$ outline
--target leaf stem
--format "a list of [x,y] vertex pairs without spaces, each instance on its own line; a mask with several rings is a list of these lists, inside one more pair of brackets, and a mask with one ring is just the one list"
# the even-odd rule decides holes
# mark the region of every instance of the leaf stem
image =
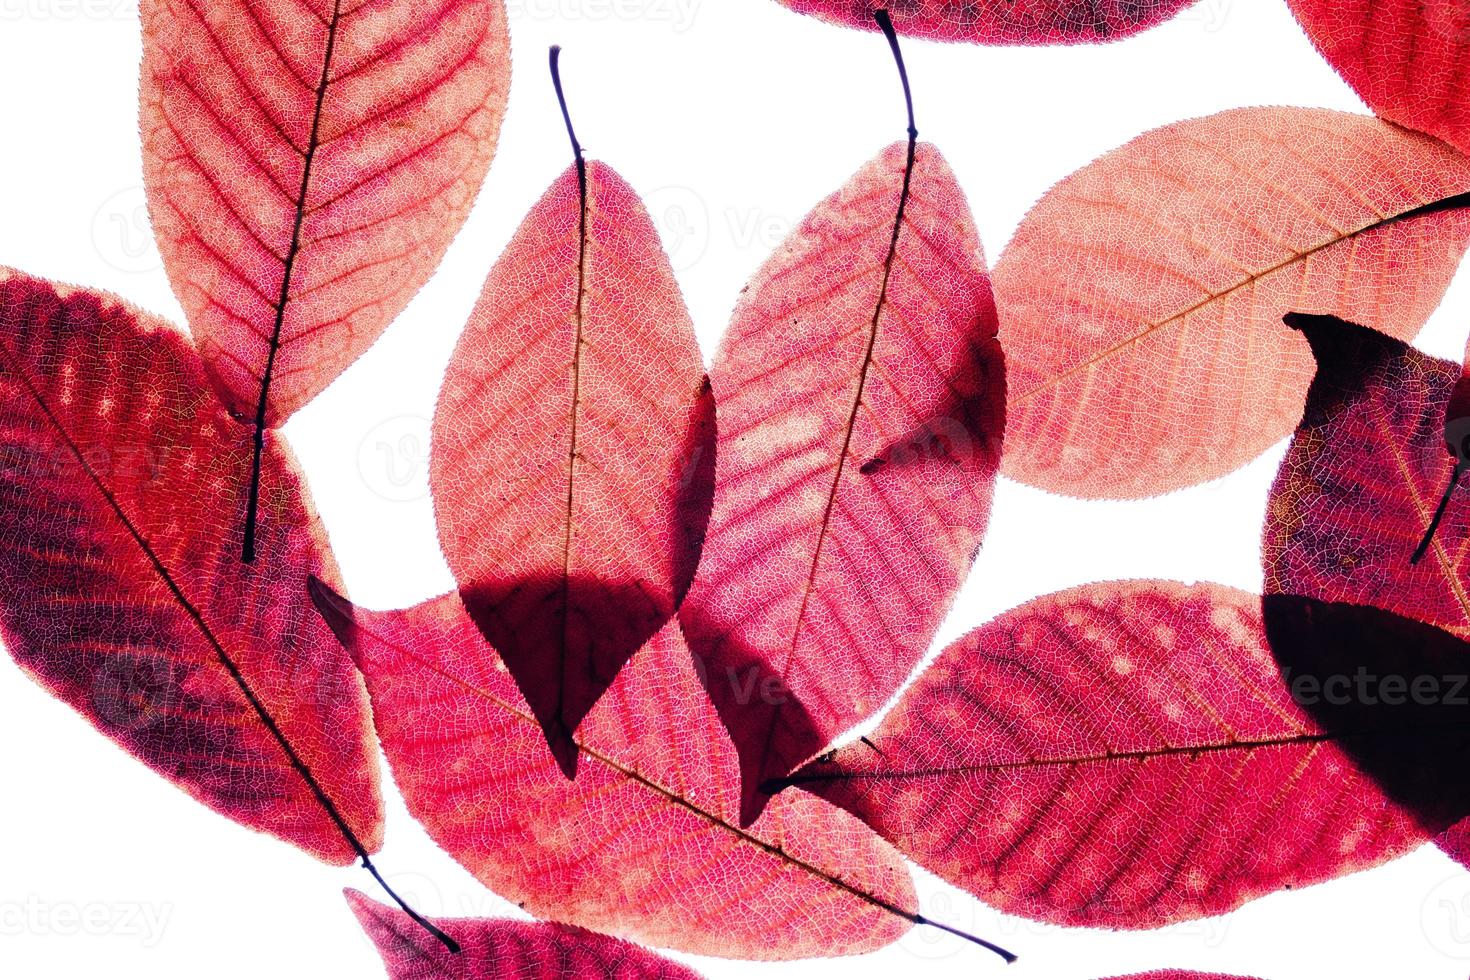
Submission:
[[918,134],[916,126],[911,88],[906,67],[897,35],[887,9],[880,9],[875,12],[874,17],[890,46],[901,80],[908,117],[908,131],[911,144],[917,141]]
[[1006,949],[974,935],[954,927],[930,920],[920,914],[916,914],[912,920],[916,925],[932,927],[958,937],[983,948],[999,956],[1008,964],[1017,962],[1018,956]]
[[562,50],[561,45],[553,45],[550,49],[549,56],[550,70],[558,102],[577,165],[580,186],[585,204],[586,188],[586,163],[583,148],[575,133],[564,92],[560,71],[560,57]]
[[364,853],[361,857],[362,866],[373,877],[388,896],[416,923],[432,935],[452,953],[458,954],[463,950],[459,943],[415,910],[390,887],[369,856]]
[[1470,466],[1470,461],[1462,459],[1454,467],[1446,488],[1425,534],[1410,560],[1410,565],[1417,565],[1425,556],[1442,521],[1454,491],[1461,478]]

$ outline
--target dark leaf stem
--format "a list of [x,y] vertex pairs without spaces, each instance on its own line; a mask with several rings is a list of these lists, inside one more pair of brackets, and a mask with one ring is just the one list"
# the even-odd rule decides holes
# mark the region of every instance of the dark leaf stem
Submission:
[[1470,461],[1461,458],[1454,468],[1447,484],[1446,488],[1423,538],[1410,559],[1411,566],[1419,564],[1428,552],[1434,537],[1444,517],[1453,494],[1460,480],[1470,465]]

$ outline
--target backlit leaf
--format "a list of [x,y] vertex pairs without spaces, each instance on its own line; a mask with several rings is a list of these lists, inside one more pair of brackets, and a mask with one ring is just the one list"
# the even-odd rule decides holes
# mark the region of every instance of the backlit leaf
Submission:
[[509,45],[503,0],[145,0],[141,106],[145,178],[155,237],[212,381],[235,416],[275,426],[315,396],[375,340],[427,279],[469,211],[493,155],[509,85]]
[[[1460,365],[1432,358],[1399,341],[1332,317],[1294,316],[1289,319],[1308,338],[1319,366],[1302,420],[1272,489],[1262,547],[1266,595],[1280,597],[1274,614],[1296,639],[1279,644],[1278,656],[1288,663],[1313,656],[1335,675],[1373,674],[1371,694],[1378,697],[1384,677],[1404,677],[1410,697],[1452,710],[1466,703],[1464,673],[1451,649],[1447,668],[1432,662],[1439,640],[1432,634],[1404,641],[1400,619],[1425,623],[1462,640],[1470,639],[1470,500],[1462,486],[1448,496],[1442,519],[1421,562],[1410,561],[1454,472],[1456,460],[1446,452],[1445,434],[1458,424],[1445,419],[1461,374]],[[1458,818],[1470,803],[1463,779],[1431,769],[1427,775],[1392,759],[1369,768],[1429,820]],[[1321,604],[1377,608],[1393,615],[1358,631],[1363,644],[1317,641],[1330,649],[1315,652],[1301,639],[1337,626],[1332,618],[1308,631],[1305,616],[1321,617]],[[1463,854],[1457,827],[1440,841],[1452,855]],[[1458,766],[1453,755],[1437,761]],[[1303,599],[1318,605],[1303,610]],[[1470,658],[1468,646],[1458,656]]]
[[1299,418],[1313,363],[1304,340],[1280,324],[1286,311],[1340,313],[1402,338],[1414,335],[1439,303],[1470,237],[1470,174],[1470,161],[1437,142],[1364,116],[1323,110],[1260,108],[1234,110],[1152,131],[1066,178],[1046,195],[1022,224],[993,273],[1010,366],[1005,475],[1047,490],[1087,498],[1137,498],[1167,492],[1227,474],[1287,435]]
[[567,781],[547,754],[539,727],[510,677],[453,594],[398,612],[359,611],[323,587],[313,597],[366,676],[380,739],[408,807],[437,843],[490,888],[537,916],[692,953],[754,959],[784,959],[857,953],[878,948],[898,939],[917,918],[912,881],[899,855],[850,816],[810,797],[779,801],[748,831],[738,827],[737,761],[718,719],[697,684],[677,622],[672,620],[629,663],[577,733],[581,764],[577,780]]
[[276,835],[326,861],[345,864],[358,856],[282,747],[287,741],[366,849],[375,850],[381,838],[381,808],[363,684],[307,601],[307,576],[336,579],[336,570],[294,460],[275,435],[268,437],[260,564],[244,567],[237,561],[244,500],[237,467],[252,451],[249,430],[232,421],[207,385],[198,356],[178,330],[107,296],[0,270],[0,629],[10,653],[29,675],[126,750],[209,807],[247,826]]
[[1470,57],[1470,5],[1461,0],[1289,0],[1290,7],[1315,45],[1373,111],[1388,120],[1432,135],[1470,153],[1470,81],[1462,67]]
[[919,863],[1005,912],[1070,926],[1143,929],[1225,912],[1263,894],[1322,881],[1405,854],[1430,836],[1358,771],[1334,738],[1294,701],[1265,640],[1258,597],[1217,585],[1142,581],[1091,585],[1041,598],[1009,612],[951,646],[916,681],[866,744],[854,744],[803,768],[788,781],[853,811]]
[[360,893],[348,889],[347,900],[357,918],[382,955],[391,980],[572,980],[698,980],[698,973],[629,943],[571,926],[500,919],[469,919],[441,920],[439,924],[463,947],[457,954],[427,936],[405,913],[370,900]]
[[714,467],[714,409],[694,332],[656,230],[634,191],[610,167],[588,164],[585,209],[575,166],[562,174],[536,206],[491,272],[449,367],[434,419],[431,478],[441,542],[469,613],[510,669],[564,770],[573,774],[578,754],[571,735],[626,662],[673,614],[693,575],[708,514]]
[[760,782],[786,774],[885,703],[922,657],[955,592],[968,572],[987,522],[1004,423],[1005,371],[984,259],[965,196],[936,148],[919,145],[901,227],[895,228],[907,167],[907,144],[892,145],[810,214],[748,285],[711,370],[720,419],[715,503],[700,569],[680,616],[709,691],[739,750],[744,784],[742,821],[752,821],[764,803]]
[[899,33],[943,41],[961,41],[988,44],[1073,44],[1121,39],[1161,23],[1190,5],[1195,0],[903,0],[778,0],[790,9],[847,27],[874,29],[874,12],[887,8]]

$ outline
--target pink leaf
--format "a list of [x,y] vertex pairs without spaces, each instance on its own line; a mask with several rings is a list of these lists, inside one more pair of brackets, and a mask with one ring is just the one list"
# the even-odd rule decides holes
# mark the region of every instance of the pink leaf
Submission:
[[874,30],[874,13],[888,8],[898,33],[944,41],[959,41],[986,44],[1073,44],[1117,40],[1141,32],[1176,15],[1195,0],[903,0],[778,0],[790,9],[847,27]]
[[409,916],[349,889],[345,895],[355,915],[382,955],[391,980],[582,980],[696,980],[700,974],[637,946],[571,926],[510,920],[472,919],[441,920],[439,924],[462,946],[461,953],[449,953],[440,942],[428,941]]
[[760,782],[784,775],[883,704],[917,664],[972,562],[988,519],[1003,426],[1004,370],[988,276],[966,199],[938,150],[920,144],[905,201],[906,144],[894,144],[812,212],[758,274],[744,294],[711,371],[720,417],[717,489],[702,564],[681,616],[708,689],[739,750],[744,788],[741,821],[750,822],[764,805]]
[[[328,862],[347,864],[360,855],[335,819],[338,815],[367,852],[381,842],[382,815],[363,684],[307,602],[308,575],[335,581],[338,574],[295,461],[284,444],[271,435],[263,459],[270,480],[260,506],[270,520],[260,539],[261,563],[244,567],[237,559],[245,496],[237,466],[251,455],[250,433],[231,419],[208,388],[198,356],[180,331],[113,298],[0,269],[0,624],[8,650],[25,672],[128,752],[203,803],[239,823],[274,835]],[[303,773],[308,772],[334,808],[330,814]]]
[[785,959],[867,952],[892,942],[918,919],[912,883],[899,855],[850,816],[811,798],[778,801],[749,831],[737,827],[736,757],[689,667],[689,652],[673,620],[627,666],[578,732],[581,774],[569,783],[547,756],[539,727],[495,653],[488,647],[454,594],[399,612],[362,612],[319,585],[314,599],[366,675],[379,735],[409,809],[438,843],[491,889],[536,915],[691,953],[755,959]]
[[919,677],[871,738],[809,765],[788,780],[854,812],[921,864],[1005,912],[1074,927],[1147,928],[1224,912],[1280,888],[1304,886],[1384,862],[1421,844],[1429,835],[1360,774],[1331,734],[1294,702],[1264,636],[1259,597],[1223,587],[1143,581],[1092,585],[1037,599],[996,619],[950,647]]
[[212,380],[234,415],[273,427],[315,396],[376,339],[428,278],[468,213],[494,152],[509,85],[509,45],[503,0],[145,0],[141,100],[145,179],[158,246]]
[[434,421],[431,477],[441,542],[471,617],[508,665],[565,772],[574,774],[578,753],[571,735],[626,662],[672,616],[693,575],[708,514],[714,463],[714,409],[693,329],[656,230],[633,190],[610,167],[594,162],[587,169],[585,210],[576,167],[563,174],[534,208],[491,273],[448,370]]

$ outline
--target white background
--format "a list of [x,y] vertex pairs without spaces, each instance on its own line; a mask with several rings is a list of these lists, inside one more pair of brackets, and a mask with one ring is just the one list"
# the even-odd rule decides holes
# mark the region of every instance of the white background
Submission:
[[[305,465],[353,598],[372,607],[403,606],[449,589],[423,480],[427,422],[443,369],[484,275],[529,206],[570,159],[544,66],[547,45],[564,44],[566,81],[582,140],[644,193],[663,230],[707,353],[713,350],[740,287],[796,220],[904,129],[897,81],[881,36],[831,28],[763,0],[510,0],[516,73],[500,151],[474,211],[438,273],[380,342],[285,429]],[[112,746],[0,657],[0,975],[7,977],[380,977],[382,968],[337,893],[345,884],[374,892],[362,871],[328,869],[206,811]],[[992,260],[1032,203],[1057,179],[1149,128],[1231,107],[1262,104],[1363,108],[1302,36],[1281,0],[1204,0],[1176,21],[1123,43],[1089,48],[1002,49],[906,42],[923,136],[943,148],[968,193]],[[1227,917],[1135,934],[1054,929],[1003,917],[921,871],[917,876],[923,912],[1003,942],[1023,955],[1013,968],[926,929],[875,955],[826,963],[757,965],[688,958],[710,977],[922,976],[1080,980],[1173,965],[1287,980],[1463,980],[1470,971],[1470,874],[1428,847],[1380,870],[1256,902]],[[0,0],[0,262],[59,280],[103,288],[177,320],[181,316],[147,232],[135,117],[140,46],[135,0]],[[1097,579],[1164,577],[1259,588],[1258,537],[1280,448],[1230,478],[1164,499],[1132,504],[1076,503],[1002,481],[986,546],[940,642],[1034,596]],[[428,841],[389,787],[388,843],[378,862],[427,914],[513,914]],[[1419,343],[1431,352],[1458,358],[1470,316],[1470,277],[1462,275]]]

